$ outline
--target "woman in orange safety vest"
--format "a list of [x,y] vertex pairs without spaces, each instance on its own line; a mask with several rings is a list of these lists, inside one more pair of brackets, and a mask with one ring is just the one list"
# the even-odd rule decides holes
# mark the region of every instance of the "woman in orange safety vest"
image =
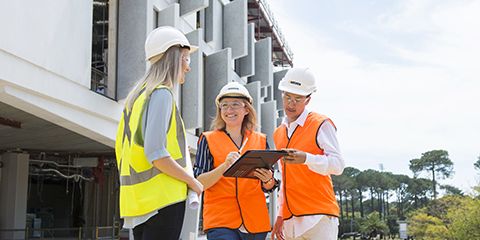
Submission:
[[217,111],[211,127],[212,131],[204,132],[199,139],[194,170],[195,176],[204,185],[203,216],[203,226],[209,240],[223,240],[248,239],[263,240],[271,229],[266,201],[264,192],[272,191],[278,184],[274,177],[271,169],[256,169],[254,174],[257,179],[222,177],[225,170],[243,153],[247,150],[268,148],[265,135],[254,130],[256,126],[256,113],[252,105],[252,98],[244,86],[235,82],[231,82],[223,87],[216,99]]

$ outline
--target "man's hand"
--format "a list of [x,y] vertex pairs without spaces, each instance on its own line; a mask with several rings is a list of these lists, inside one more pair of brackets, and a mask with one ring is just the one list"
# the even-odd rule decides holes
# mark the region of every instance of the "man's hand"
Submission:
[[271,240],[274,240],[276,236],[276,238],[278,240],[285,240],[285,237],[283,231],[283,223],[284,221],[282,216],[277,216],[277,218],[274,225],[273,229],[271,233]]
[[288,155],[284,156],[283,161],[284,159],[285,163],[294,164],[301,164],[305,163],[306,159],[306,153],[302,151],[295,149],[281,149],[287,151]]

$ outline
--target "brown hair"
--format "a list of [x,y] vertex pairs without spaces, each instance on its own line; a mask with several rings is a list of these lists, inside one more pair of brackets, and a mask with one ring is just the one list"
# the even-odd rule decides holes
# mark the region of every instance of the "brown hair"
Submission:
[[[248,111],[248,113],[243,119],[241,132],[244,134],[246,130],[252,131],[256,130],[257,126],[258,126],[257,121],[257,115],[255,110],[248,100],[244,99],[242,99]],[[211,124],[210,130],[225,130],[226,126],[226,122],[222,119],[221,114],[221,110],[219,106],[217,106],[216,115]],[[228,96],[225,97],[228,98]]]

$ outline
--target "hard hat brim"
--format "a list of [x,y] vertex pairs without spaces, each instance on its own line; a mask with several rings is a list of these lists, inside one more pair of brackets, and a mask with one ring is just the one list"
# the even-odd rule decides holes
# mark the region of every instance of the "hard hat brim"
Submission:
[[234,93],[227,93],[229,94],[220,95],[222,96],[217,96],[216,101],[217,106],[218,106],[221,100],[225,98],[238,98],[247,100],[251,105],[253,99],[252,99],[249,97],[242,94]]
[[188,46],[189,48],[189,52],[190,54],[198,50],[199,48],[200,47],[193,45]]
[[[149,58],[144,59],[147,61],[153,62],[151,61],[154,59],[156,59],[156,61],[153,61],[154,63],[155,62],[162,58],[164,53],[163,51],[162,53],[160,53]],[[187,47],[189,48],[189,52],[190,54],[198,50],[199,48],[198,46],[190,45],[188,46],[184,46],[182,47]]]

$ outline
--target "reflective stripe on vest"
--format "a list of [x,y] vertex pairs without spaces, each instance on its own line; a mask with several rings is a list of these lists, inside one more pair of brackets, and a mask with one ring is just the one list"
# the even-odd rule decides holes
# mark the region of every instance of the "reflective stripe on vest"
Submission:
[[[140,216],[172,204],[186,199],[187,187],[185,183],[169,176],[163,173],[152,165],[145,155],[143,144],[142,127],[142,119],[143,111],[147,110],[150,95],[148,97],[143,90],[134,103],[131,111],[124,110],[118,128],[115,148],[117,160],[117,165],[120,175],[120,217]],[[186,149],[185,132],[182,120],[174,102],[173,101],[171,116],[166,138],[166,148],[172,158],[182,167],[186,168]],[[156,89],[165,88],[170,91],[167,87],[161,86]]]
[[[267,232],[271,230],[267,206],[265,196],[262,190],[260,181],[256,179],[250,179],[226,177],[222,176],[218,182],[204,192],[204,199],[203,218],[204,230],[223,227],[233,229],[237,229],[243,224],[246,230],[251,233],[256,233]],[[238,151],[238,146],[236,146],[231,138],[223,131],[217,131],[206,132],[201,136],[206,138],[211,153],[214,161],[213,165],[215,169],[224,162],[227,155],[233,151]],[[248,139],[242,153],[247,150],[262,149],[266,149],[266,139],[265,135],[255,132],[247,132],[244,137]]]
[[[294,216],[299,216],[323,214],[326,215],[339,216],[339,209],[334,193],[332,181],[329,175],[321,175],[310,170],[306,164],[286,164],[282,159],[281,161],[283,167],[282,182],[284,196],[283,209],[280,210],[284,219],[288,219]],[[308,116],[303,126],[297,126],[290,138],[288,138],[286,126],[282,124],[274,131],[274,141],[277,149],[286,148],[292,148],[318,155],[323,155],[324,153],[317,143],[317,134],[321,126],[325,121],[329,121],[333,124],[326,116],[311,112]]]

